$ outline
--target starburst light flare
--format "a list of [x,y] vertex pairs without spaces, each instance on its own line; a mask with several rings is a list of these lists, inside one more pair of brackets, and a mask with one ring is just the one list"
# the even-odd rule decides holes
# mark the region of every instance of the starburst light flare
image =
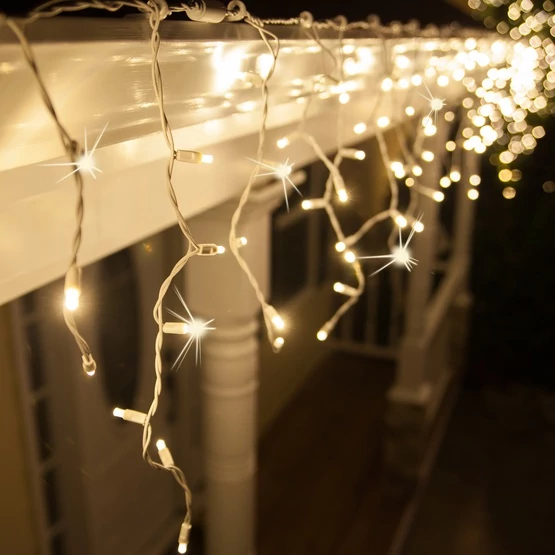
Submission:
[[[446,104],[444,99],[437,98],[433,96],[430,90],[425,81],[423,83],[429,96],[426,96],[419,93],[424,99],[426,99],[429,103],[430,110],[427,116],[423,119],[423,123],[425,127],[433,123],[437,127],[437,114]],[[432,122],[432,113],[434,117]]]
[[75,169],[67,174],[57,181],[58,183],[66,179],[78,171],[90,174],[95,180],[96,178],[95,172],[99,172],[102,173],[102,170],[96,167],[93,155],[109,123],[106,123],[97,138],[92,148],[89,153],[88,147],[87,132],[85,128],[84,141],[84,151],[83,153],[76,162],[69,162],[42,164],[45,166],[51,166],[74,167]]
[[380,272],[389,266],[393,264],[400,266],[405,266],[408,271],[411,271],[413,267],[417,265],[418,261],[410,255],[408,247],[416,230],[419,226],[416,225],[422,221],[420,216],[416,221],[405,243],[403,245],[401,226],[398,226],[399,234],[399,245],[392,248],[391,250],[391,254],[385,255],[365,256],[357,257],[359,260],[364,259],[386,259],[390,261],[368,276],[372,277]]
[[274,164],[274,165],[248,158],[251,161],[263,168],[269,169],[271,171],[264,173],[258,173],[257,176],[272,176],[281,181],[283,186],[284,194],[287,211],[289,211],[289,206],[287,190],[287,184],[288,182],[301,197],[302,194],[290,177],[294,164],[294,163],[289,164],[289,158],[282,164]]
[[198,365],[201,360],[201,340],[207,331],[212,331],[217,328],[209,326],[214,320],[214,319],[205,322],[193,317],[177,287],[174,286],[175,293],[187,313],[188,319],[168,308],[165,309],[181,322],[167,322],[163,324],[163,329],[164,333],[172,334],[189,335],[188,339],[172,366],[172,370],[178,369],[194,343],[196,352],[196,364]]

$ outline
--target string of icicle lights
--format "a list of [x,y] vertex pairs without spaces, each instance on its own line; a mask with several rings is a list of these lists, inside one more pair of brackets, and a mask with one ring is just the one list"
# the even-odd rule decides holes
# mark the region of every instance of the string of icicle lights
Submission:
[[[156,440],[159,463],[151,455],[152,423],[163,389],[161,356],[165,334],[177,334],[187,337],[178,363],[194,345],[198,356],[202,336],[215,327],[194,317],[177,291],[185,313],[170,312],[174,321],[164,321],[163,308],[173,280],[192,257],[199,256],[216,256],[226,251],[224,246],[199,242],[193,237],[180,208],[172,180],[175,165],[183,163],[204,164],[218,163],[210,154],[181,148],[175,145],[173,132],[165,110],[163,78],[158,59],[160,44],[160,26],[171,13],[184,12],[193,20],[217,24],[223,22],[241,22],[256,29],[269,53],[259,56],[258,73],[252,81],[261,91],[261,119],[257,154],[252,160],[252,171],[232,218],[229,237],[229,248],[251,283],[261,307],[269,340],[276,351],[282,348],[287,325],[276,308],[268,303],[253,273],[240,252],[247,242],[238,232],[243,210],[259,177],[269,177],[282,182],[286,194],[291,186],[296,142],[307,143],[329,172],[322,198],[302,199],[302,210],[324,210],[336,237],[336,250],[352,270],[353,284],[335,282],[333,290],[347,298],[317,332],[318,339],[326,340],[340,319],[358,301],[364,290],[366,273],[375,274],[393,263],[410,270],[419,262],[411,256],[410,247],[414,234],[425,230],[418,200],[424,195],[440,203],[445,197],[444,192],[421,182],[427,165],[439,156],[450,169],[437,185],[444,189],[461,179],[461,147],[483,153],[499,136],[494,127],[479,124],[495,112],[484,113],[485,105],[473,115],[471,104],[482,98],[475,87],[473,96],[464,99],[463,108],[468,112],[457,120],[455,112],[446,106],[440,91],[452,81],[460,81],[471,91],[484,71],[503,71],[522,50],[502,40],[450,37],[437,29],[420,30],[418,24],[382,26],[375,16],[364,21],[348,22],[344,17],[316,22],[307,11],[296,18],[262,20],[250,14],[243,2],[233,1],[226,6],[217,2],[189,2],[170,6],[162,0],[90,1],[67,2],[52,0],[35,9],[22,19],[13,19],[0,13],[0,23],[8,26],[19,41],[23,55],[34,77],[44,104],[56,126],[68,160],[66,177],[73,179],[77,193],[75,233],[65,283],[63,310],[66,323],[81,352],[83,369],[90,377],[96,372],[96,363],[88,344],[79,331],[75,318],[82,292],[79,260],[84,212],[84,180],[100,171],[92,156],[102,137],[103,129],[89,150],[85,134],[84,147],[68,133],[44,83],[31,46],[25,35],[25,27],[38,20],[90,8],[114,12],[122,8],[133,8],[149,17],[152,85],[159,111],[160,127],[167,149],[166,168],[159,178],[165,182],[167,194],[187,246],[185,255],[177,261],[161,287],[152,313],[158,328],[155,340],[155,383],[152,401],[146,412],[116,406],[113,415],[143,427],[142,456],[151,467],[170,472],[184,492],[186,513],[178,536],[178,552],[186,553],[191,527],[191,493],[182,471],[175,463],[164,439]],[[347,123],[344,110],[357,90],[353,85],[357,77],[372,72],[373,55],[370,49],[349,42],[345,37],[352,30],[380,41],[384,62],[384,70],[376,102],[368,119],[354,123],[353,133],[363,136],[369,128],[375,131],[389,186],[390,200],[388,208],[372,216],[353,235],[344,234],[334,207],[350,202],[349,193],[339,167],[345,159],[363,160],[367,154],[344,143],[343,136]],[[316,76],[305,93],[303,115],[296,129],[276,142],[285,156],[279,161],[265,159],[266,127],[269,111],[269,88],[280,54],[280,39],[268,26],[285,26],[299,27],[313,49],[321,53],[324,72]],[[337,98],[336,155],[331,159],[308,128],[310,109],[318,99]],[[391,159],[383,133],[393,122],[381,110],[385,97],[394,98],[396,111],[418,119],[418,129],[412,145],[397,127],[397,140],[402,154],[400,159]],[[395,223],[385,250],[374,253],[357,253],[355,247],[371,228],[388,220]],[[442,152],[431,151],[427,143],[437,132],[439,118],[457,125],[455,140],[450,140]],[[468,198],[478,198],[479,175],[469,177]],[[410,189],[410,202],[406,208],[399,207],[399,189],[406,186]],[[391,51],[389,39],[410,39]],[[416,59],[424,59],[427,67],[421,73],[416,70]],[[321,30],[336,35],[334,40],[320,38]],[[439,43],[445,47],[441,56],[431,55]],[[419,97],[425,97],[425,109],[414,107]]]

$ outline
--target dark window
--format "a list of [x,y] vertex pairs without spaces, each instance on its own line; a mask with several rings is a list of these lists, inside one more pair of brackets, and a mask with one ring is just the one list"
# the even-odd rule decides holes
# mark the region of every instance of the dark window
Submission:
[[131,250],[125,249],[102,260],[99,264],[99,291],[98,297],[103,301],[97,308],[101,358],[105,370],[100,374],[110,405],[126,407],[132,406],[138,383],[138,375],[141,347],[140,337],[138,288]]
[[51,541],[51,551],[52,555],[66,555],[65,543],[64,538],[62,534],[57,534]]
[[36,391],[45,385],[44,377],[44,370],[42,360],[40,345],[39,328],[37,323],[31,322],[26,327],[26,343],[25,348],[27,355],[29,373],[29,377],[31,384],[31,390]]
[[54,468],[44,475],[43,482],[44,496],[46,504],[46,511],[49,525],[54,526],[60,517],[60,509],[59,505],[57,477]]
[[34,407],[35,425],[37,432],[37,446],[40,458],[43,461],[47,459],[51,456],[53,448],[52,447],[52,441],[50,431],[50,426],[47,403],[44,399],[41,399],[35,403]]

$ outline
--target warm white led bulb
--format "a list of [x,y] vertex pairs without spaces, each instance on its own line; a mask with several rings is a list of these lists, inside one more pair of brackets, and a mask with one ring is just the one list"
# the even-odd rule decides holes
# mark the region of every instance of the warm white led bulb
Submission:
[[64,303],[66,308],[71,311],[75,311],[79,307],[80,291],[77,287],[70,287],[65,289],[64,293],[65,297]]
[[349,93],[345,92],[344,92],[339,95],[339,102],[344,105],[345,104],[346,104],[350,101],[350,97]]
[[336,282],[333,287],[334,291],[341,294],[349,296],[355,296],[358,294],[357,289],[348,285],[344,284],[340,282]]
[[173,458],[170,451],[167,446],[163,439],[159,439],[156,443],[156,447],[157,447],[160,459],[164,467],[169,468],[175,466]]
[[461,174],[459,170],[457,169],[452,169],[449,175],[450,178],[452,182],[459,182],[461,178]]
[[396,222],[397,226],[401,228],[405,228],[408,224],[407,219],[402,215],[397,215],[395,219],[395,224]]
[[476,189],[469,189],[467,193],[468,198],[472,200],[476,200],[479,196],[479,191]]
[[414,107],[412,106],[407,106],[405,109],[405,111],[406,115],[410,117],[414,116],[416,112]]
[[358,122],[353,128],[354,133],[357,134],[362,134],[367,130],[367,126],[365,123],[361,122]]
[[247,238],[245,237],[239,237],[237,240],[238,246],[246,246],[248,242]]
[[437,131],[437,127],[436,126],[432,124],[429,124],[424,127],[424,135],[428,136],[429,137],[435,135]]
[[438,191],[434,191],[432,195],[433,200],[437,202],[441,202],[444,200],[445,196],[442,192]]
[[418,165],[413,165],[411,170],[413,175],[417,176],[417,177],[422,175],[423,171],[422,167]]
[[276,143],[278,148],[283,149],[290,145],[290,141],[287,137],[283,137],[279,139],[278,139]]
[[391,91],[391,90],[393,86],[393,82],[391,78],[388,77],[384,79],[381,84],[381,89],[385,92]]
[[419,222],[418,220],[413,223],[413,226],[412,226],[415,232],[420,233],[424,230],[424,225],[420,220]]
[[328,337],[328,332],[322,329],[317,332],[317,339],[320,341],[325,341]]
[[452,152],[456,149],[456,143],[453,141],[447,141],[446,145],[446,149],[447,151]]
[[424,150],[421,155],[421,157],[424,161],[429,162],[433,161],[434,159],[434,154],[433,152],[428,150]]
[[350,263],[354,263],[356,259],[356,258],[355,254],[351,251],[347,251],[346,253],[345,251],[344,258],[345,260]]
[[178,546],[178,553],[183,554],[185,554],[187,551],[187,544],[183,543],[180,543]]
[[383,128],[387,127],[390,123],[390,121],[389,117],[385,116],[382,116],[378,118],[377,123],[378,127]]
[[451,181],[449,177],[447,176],[442,176],[439,181],[440,186],[444,188],[446,188],[450,187],[451,183]]
[[411,177],[407,177],[405,181],[405,185],[408,187],[410,187],[414,186],[415,182],[415,180]]
[[344,189],[340,189],[338,192],[338,197],[339,201],[343,203],[348,201],[349,198],[348,195],[347,191]]
[[415,86],[419,86],[422,84],[423,80],[421,75],[417,74],[416,74],[411,77],[411,83]]
[[474,174],[469,177],[469,183],[474,186],[478,186],[481,182],[481,178],[479,175],[475,174]]
[[121,418],[123,419],[125,412],[125,410],[117,407],[113,409],[113,415],[116,417]]
[[335,244],[335,248],[337,252],[344,252],[346,248],[346,244],[345,243],[341,241],[342,242],[338,242]]
[[283,347],[284,343],[284,338],[282,337],[276,337],[273,343],[274,348],[279,349],[280,349]]
[[357,150],[354,156],[356,159],[361,161],[365,159],[366,155],[366,153],[362,150]]
[[182,525],[180,531],[178,539],[178,553],[183,554],[187,552],[187,548],[189,540],[191,525],[185,521]]
[[324,208],[326,205],[326,200],[324,199],[307,199],[302,201],[301,206],[304,210],[309,210],[313,209]]
[[167,322],[163,324],[163,333],[169,334],[182,335],[188,334],[191,330],[190,331],[190,327],[187,323],[181,322]]
[[225,253],[226,250],[224,246],[220,245],[218,245],[216,250],[217,252],[217,254],[221,254]]
[[209,154],[202,154],[201,157],[201,163],[210,164],[214,161],[214,159],[213,155]]

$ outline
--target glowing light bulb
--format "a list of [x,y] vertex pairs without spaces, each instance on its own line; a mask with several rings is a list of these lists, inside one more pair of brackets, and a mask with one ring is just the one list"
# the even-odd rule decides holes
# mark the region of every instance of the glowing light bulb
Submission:
[[209,154],[202,154],[201,157],[201,163],[209,164],[213,163],[214,159],[213,155]]
[[367,125],[361,121],[354,126],[353,130],[355,134],[363,134],[367,129]]
[[385,116],[381,116],[383,117],[378,118],[377,123],[378,127],[383,128],[387,127],[390,123],[390,121],[389,117]]
[[317,333],[317,339],[320,341],[325,341],[328,337],[328,332],[327,332],[324,330],[319,330]]
[[421,75],[416,74],[411,77],[411,83],[415,86],[419,86],[422,84],[423,80]]
[[276,143],[278,148],[283,149],[290,145],[290,141],[287,137],[283,137],[279,139],[278,139]]
[[347,191],[344,189],[340,189],[338,192],[338,197],[339,201],[343,203],[348,201],[349,199]]
[[339,102],[344,105],[345,104],[346,104],[350,101],[350,97],[349,93],[345,92],[344,92],[339,95]]
[[513,199],[516,195],[516,190],[512,187],[505,187],[502,193],[504,198],[509,199]]
[[[449,79],[448,77],[444,75],[439,75],[436,81],[438,86],[442,87],[446,87],[449,83]],[[440,107],[435,109],[440,110],[443,106],[444,105],[442,100],[438,101],[441,102],[441,106],[439,106]],[[440,99],[433,99],[433,102],[437,101]],[[439,104],[436,104],[437,107]]]
[[218,254],[222,254],[225,253],[226,250],[224,246],[218,245],[216,251]]
[[446,188],[450,187],[451,183],[451,181],[449,177],[448,176],[444,176],[440,178],[439,183],[441,187]]
[[343,242],[338,242],[335,244],[335,248],[337,252],[344,252],[346,248],[346,244]]
[[283,337],[276,337],[276,338],[273,343],[274,348],[279,349],[280,349],[283,347],[284,343],[285,342]]
[[413,223],[413,226],[412,226],[415,232],[420,233],[424,231],[424,225],[420,220],[419,222],[418,220]]
[[479,175],[475,174],[474,174],[469,177],[469,183],[474,186],[478,186],[481,182],[481,178]]
[[391,78],[388,77],[384,79],[381,84],[381,89],[385,92],[391,91],[391,90],[393,86],[393,82]]
[[407,219],[402,215],[397,215],[395,219],[395,221],[398,227],[403,228],[405,228],[408,224]]
[[437,131],[437,127],[435,125],[431,124],[427,124],[424,128],[424,135],[428,136],[429,137],[435,135]]
[[355,262],[356,258],[355,254],[351,251],[347,251],[344,255],[344,259],[349,263],[353,263]]
[[185,554],[187,551],[187,544],[181,543],[178,546],[178,553],[183,554]]
[[64,293],[65,295],[65,307],[71,311],[75,311],[79,306],[79,301],[81,293],[79,289],[75,287],[70,287],[65,289]]
[[358,160],[364,160],[366,156],[366,153],[362,150],[357,150],[354,156]]
[[434,191],[433,195],[432,196],[433,200],[437,202],[441,202],[444,200],[445,196],[442,192],[438,191]]
[[123,418],[125,413],[125,410],[117,407],[113,409],[113,414],[114,416],[119,418]]
[[156,443],[156,446],[159,451],[167,448],[165,441],[163,439],[159,439]]
[[456,148],[456,143],[453,141],[448,141],[446,144],[446,150],[450,152],[453,152]]
[[424,161],[429,162],[433,161],[434,159],[434,154],[433,152],[428,150],[424,150],[421,155],[421,157]]
[[239,237],[237,241],[239,246],[246,246],[248,242],[247,238],[245,237]]
[[472,200],[476,200],[479,196],[479,191],[476,189],[469,189],[467,193],[468,198]]
[[410,188],[410,187],[414,186],[415,182],[415,180],[411,177],[407,177],[407,179],[405,181],[405,185]]
[[415,108],[412,106],[407,106],[405,109],[405,111],[406,115],[410,117],[415,115]]
[[461,178],[461,174],[459,170],[458,169],[454,169],[450,171],[449,177],[452,182],[459,182]]
[[411,170],[413,175],[417,176],[417,177],[422,175],[423,171],[422,167],[418,165],[413,165]]

